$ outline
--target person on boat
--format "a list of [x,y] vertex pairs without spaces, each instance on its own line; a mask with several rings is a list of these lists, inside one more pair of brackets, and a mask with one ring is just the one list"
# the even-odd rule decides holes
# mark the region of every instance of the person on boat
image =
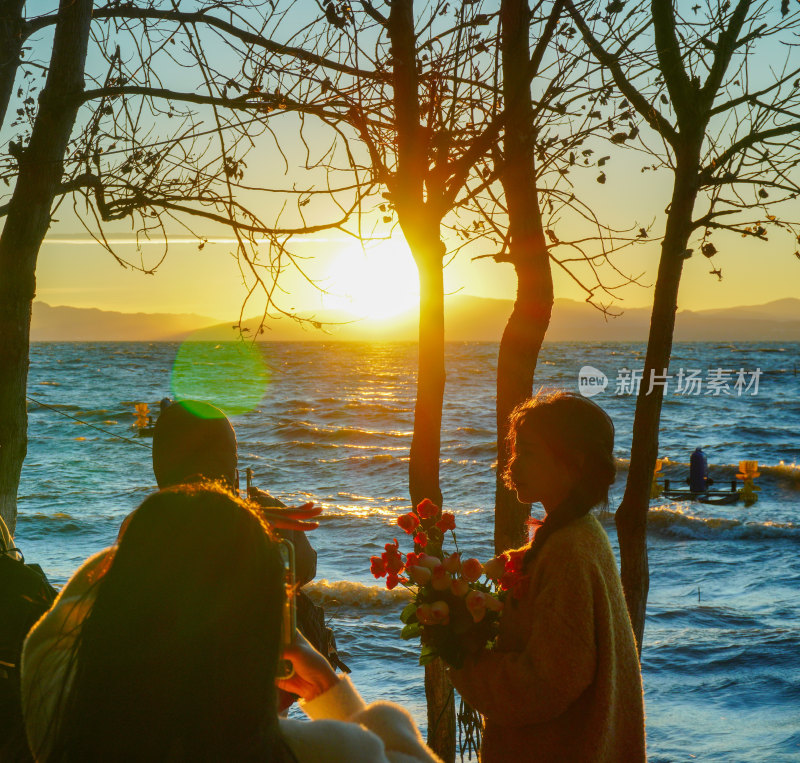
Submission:
[[688,483],[691,492],[700,493],[706,492],[712,481],[708,479],[708,468],[706,456],[700,447],[697,447],[690,457],[690,467]]
[[[195,484],[165,489],[148,497],[134,513],[118,544],[89,558],[64,587],[51,610],[37,623],[25,642],[22,663],[22,695],[26,730],[31,748],[40,763],[123,761],[326,763],[437,763],[408,713],[397,705],[379,702],[366,706],[347,676],[337,676],[327,661],[298,634],[294,645],[282,651],[282,615],[286,594],[280,553],[270,529],[253,506],[217,485]],[[295,673],[278,685],[302,696],[302,707],[313,722],[278,718],[276,678],[280,658],[291,660]]]
[[[238,492],[238,449],[235,431],[225,414],[215,406],[201,401],[178,401],[164,406],[155,426],[152,455],[154,473],[159,488],[189,483],[202,479],[221,482],[234,493]],[[286,505],[263,490],[250,488],[247,499],[269,512],[268,520],[281,536],[293,543],[295,556],[295,580],[300,589],[316,576],[316,553],[305,535],[304,529],[313,529],[316,525],[297,525],[298,529],[292,529],[292,522],[275,522]],[[324,612],[301,591],[297,594],[297,612],[299,628],[319,650],[328,655],[333,665],[345,671],[349,670],[339,659],[332,631],[325,626]],[[309,504],[301,508],[300,514],[291,509],[292,516],[312,517],[320,510],[311,510]]]
[[642,763],[646,760],[643,690],[636,645],[613,552],[605,531],[590,510],[607,501],[609,488],[615,477],[614,426],[604,411],[585,397],[560,391],[539,395],[517,407],[511,416],[510,461],[505,480],[523,503],[541,502],[547,515],[529,543],[508,557],[518,561],[521,576],[502,612],[497,646],[468,659],[462,669],[450,669],[451,680],[465,701],[485,716],[485,724],[480,759],[483,763],[553,762]]

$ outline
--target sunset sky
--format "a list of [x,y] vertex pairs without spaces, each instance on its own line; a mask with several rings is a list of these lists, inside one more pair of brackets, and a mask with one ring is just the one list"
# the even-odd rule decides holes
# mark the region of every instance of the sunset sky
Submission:
[[[179,239],[171,241],[167,257],[152,276],[121,267],[110,254],[83,234],[55,230],[46,239],[39,257],[37,298],[50,304],[134,312],[196,313],[223,320],[236,319],[245,293],[230,239],[211,239],[200,252],[197,240]],[[355,240],[340,233],[311,237],[295,246],[295,251],[308,257],[307,270],[331,293],[325,296],[293,274],[282,283],[288,294],[281,296],[281,303],[300,312],[330,307],[345,309],[363,317],[384,317],[411,306],[416,297],[415,266],[399,229],[390,242],[372,243],[364,252]],[[686,262],[680,297],[680,309],[696,310],[759,303],[797,295],[800,267],[790,237],[774,235],[768,243],[728,236],[713,263],[722,270],[723,280],[709,274],[709,261],[697,253]],[[471,261],[467,254],[457,257],[445,270],[447,292],[513,300],[515,283],[512,266],[487,260]],[[620,254],[617,260],[622,270],[634,274],[644,273],[643,282],[652,286],[655,278],[659,246],[652,242]],[[630,285],[619,291],[619,306],[639,307],[649,303],[653,289]],[[585,294],[558,269],[554,270],[556,297],[584,300]],[[119,254],[131,259],[139,258],[133,236],[120,234],[111,237]],[[142,247],[141,256],[147,264],[159,259],[164,245],[153,243]],[[655,236],[661,217],[653,225]]]
[[[87,236],[67,201],[56,210],[55,220],[41,249],[37,274],[37,298],[50,304],[135,312],[197,313],[223,321],[237,319],[245,292],[229,235],[223,230],[194,229],[209,240],[200,251],[198,241],[182,230],[170,239],[167,255],[154,276],[125,268]],[[284,274],[278,299],[283,308],[304,312],[333,307],[364,317],[387,317],[412,307],[417,293],[414,265],[399,228],[384,225],[379,235],[392,237],[391,242],[369,242],[363,251],[356,239],[336,230],[317,234],[294,244],[294,252],[303,257],[307,275],[330,293],[324,296],[296,273]],[[618,150],[605,140],[598,144],[613,157],[604,169],[608,177],[604,185],[596,183],[597,167],[575,167],[566,181],[605,223],[618,229],[649,228],[648,242],[625,250],[613,260],[621,272],[638,277],[643,286],[629,285],[617,292],[617,306],[641,307],[650,303],[672,176],[668,170],[645,171],[652,158],[640,151]],[[714,242],[719,252],[710,262],[696,251],[685,266],[678,307],[691,310],[757,304],[797,294],[800,260],[795,255],[798,245],[789,234],[771,230],[768,242],[715,233]],[[274,144],[259,144],[248,157],[247,182],[275,181],[275,187],[310,187],[300,168],[305,158],[305,146],[291,144],[298,131],[294,116],[278,113],[268,121],[286,159],[286,167]],[[488,246],[459,254],[445,270],[446,292],[513,300],[516,281],[511,266],[486,259],[471,261],[472,256],[492,252]],[[163,242],[149,242],[138,251],[130,223],[123,223],[105,230],[119,256],[152,267],[163,255]],[[553,267],[556,297],[584,300],[586,294],[557,267]],[[295,198],[271,196],[267,205],[256,208],[267,223],[279,218],[282,202]],[[570,230],[569,222],[555,220],[553,226],[562,238],[581,235]],[[322,152],[327,138],[311,129],[306,137]],[[709,274],[711,267],[722,269],[723,280]],[[324,212],[311,212],[315,223],[326,216]],[[608,304],[611,298],[598,295],[598,301]],[[611,102],[606,109],[613,115],[616,104]],[[610,284],[620,280],[606,272]],[[458,242],[449,238],[446,243],[450,249]],[[255,303],[246,315],[259,312]],[[192,76],[184,71],[177,80]]]

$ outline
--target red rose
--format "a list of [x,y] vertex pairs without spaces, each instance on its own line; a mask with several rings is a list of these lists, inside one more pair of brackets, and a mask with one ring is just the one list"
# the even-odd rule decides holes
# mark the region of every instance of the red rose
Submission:
[[399,579],[398,575],[390,572],[387,576],[386,585],[387,589],[391,590],[398,585]]
[[424,548],[428,544],[428,540],[427,534],[424,531],[420,531],[414,538],[414,543]]
[[380,555],[387,573],[396,574],[403,570],[404,564],[401,553],[399,551],[399,545],[397,539],[393,539],[393,543],[385,544],[385,552]]
[[498,584],[502,590],[509,590],[515,583],[517,578],[517,574],[513,572],[507,571],[499,578]]
[[508,557],[506,562],[505,569],[507,572],[518,573],[522,573],[523,562],[526,549],[521,549],[509,552],[508,553]]
[[426,519],[431,518],[437,515],[440,509],[430,499],[426,498],[417,505],[417,513],[421,519]]
[[449,512],[443,512],[440,520],[436,522],[436,526],[443,532],[455,530],[455,518],[453,513]]
[[370,562],[371,560],[371,572],[375,578],[384,577],[387,573],[386,566],[382,557],[372,556]]
[[413,552],[411,552],[406,555],[406,567],[408,568],[419,565],[419,559],[421,555],[419,555]]
[[384,558],[386,570],[391,574],[397,574],[403,570],[404,564],[400,555],[390,555],[384,554],[385,560]]
[[408,534],[413,534],[420,522],[419,518],[412,512],[397,517],[397,524]]

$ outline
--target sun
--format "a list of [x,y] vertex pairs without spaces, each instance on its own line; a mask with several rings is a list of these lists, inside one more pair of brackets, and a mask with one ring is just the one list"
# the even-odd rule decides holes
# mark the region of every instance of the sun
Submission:
[[415,308],[419,303],[419,284],[418,273],[409,249],[403,241],[392,240],[363,249],[359,248],[343,252],[331,263],[328,276],[322,285],[326,292],[323,296],[323,305],[328,308],[344,310],[357,317],[381,320],[396,316]]

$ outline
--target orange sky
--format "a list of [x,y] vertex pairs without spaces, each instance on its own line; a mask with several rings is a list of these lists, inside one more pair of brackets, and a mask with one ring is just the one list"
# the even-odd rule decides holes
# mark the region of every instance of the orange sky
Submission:
[[[236,318],[244,295],[242,281],[228,242],[210,242],[199,252],[196,242],[171,243],[168,255],[154,276],[122,268],[106,251],[83,236],[69,237],[55,233],[47,239],[41,250],[37,278],[37,298],[50,304],[97,308],[127,312],[190,312],[225,320]],[[769,242],[733,240],[714,260],[723,273],[723,281],[709,274],[709,261],[697,254],[686,262],[680,296],[680,308],[694,310],[759,303],[796,295],[800,278],[800,261],[793,255],[789,240],[775,239]],[[398,233],[394,247],[376,246],[364,254],[353,240],[340,235],[319,237],[297,245],[296,250],[309,256],[308,270],[341,299],[336,306],[345,307],[348,298],[340,279],[330,279],[330,270],[344,256],[351,266],[366,257],[370,264],[377,302],[392,300],[407,303],[413,286],[406,275],[414,270],[410,255]],[[487,260],[470,261],[463,255],[446,268],[446,289],[452,292],[507,299],[514,297],[515,280],[511,266]],[[330,306],[330,302],[296,276],[286,277],[281,304],[301,311]],[[617,261],[626,273],[645,273],[642,282],[653,285],[659,245],[651,243],[619,256]],[[620,307],[648,305],[652,290],[632,285],[620,290]],[[559,271],[555,272],[556,296],[580,300],[586,298],[579,288]],[[160,256],[161,246],[143,246],[142,256],[146,262]],[[117,251],[130,258],[138,257],[133,243],[118,243]],[[352,297],[354,312],[358,312],[359,288],[354,286]]]
[[[153,276],[124,268],[84,234],[68,203],[57,208],[55,222],[39,254],[37,298],[50,304],[118,310],[125,312],[191,312],[222,320],[236,320],[246,291],[229,242],[214,242],[214,231],[205,232],[211,240],[200,252],[196,241],[172,239],[167,257]],[[693,310],[760,303],[796,295],[800,272],[800,259],[794,256],[797,245],[790,236],[770,232],[770,242],[716,234],[713,241],[719,252],[711,262],[698,253],[686,262],[678,307]],[[649,171],[647,154],[610,148],[613,159],[603,168],[608,180],[602,186],[596,182],[597,168],[575,167],[564,181],[608,225],[620,229],[649,228],[651,238],[657,239],[663,230],[665,208],[670,196],[672,174],[667,170]],[[390,249],[378,246],[370,250],[368,269],[375,288],[361,284],[359,293],[350,295],[353,311],[362,313],[407,304],[414,287],[409,278],[410,256],[397,230],[398,243]],[[488,259],[473,261],[462,252],[446,270],[446,291],[489,297],[513,299],[516,281],[510,264],[499,265]],[[295,251],[305,256],[309,274],[334,291],[344,289],[342,277],[330,279],[333,265],[345,257],[352,272],[350,280],[363,281],[358,258],[363,256],[356,241],[336,231],[297,244]],[[640,277],[645,287],[630,285],[617,293],[619,307],[638,307],[650,304],[659,251],[656,240],[621,253],[614,261],[623,272]],[[274,145],[267,141],[247,155],[248,172],[259,178],[265,174],[276,187],[292,188],[305,161],[305,145],[280,145],[286,164],[278,160]],[[287,309],[314,310],[324,306],[321,295],[299,277],[290,273],[281,282],[280,304]],[[127,221],[107,233],[121,256],[151,265],[159,260],[163,246],[148,244],[138,253]],[[558,269],[554,268],[556,297],[584,300],[586,294]],[[279,218],[285,198],[275,193],[265,202],[252,202],[267,223]],[[271,124],[282,141],[297,134],[296,118],[278,111]],[[554,220],[552,225],[562,239],[569,236],[570,220]],[[708,273],[712,266],[722,270],[723,281]],[[324,210],[311,212],[315,224],[325,217]],[[306,137],[326,145],[311,129]],[[257,303],[245,315],[259,312]]]

